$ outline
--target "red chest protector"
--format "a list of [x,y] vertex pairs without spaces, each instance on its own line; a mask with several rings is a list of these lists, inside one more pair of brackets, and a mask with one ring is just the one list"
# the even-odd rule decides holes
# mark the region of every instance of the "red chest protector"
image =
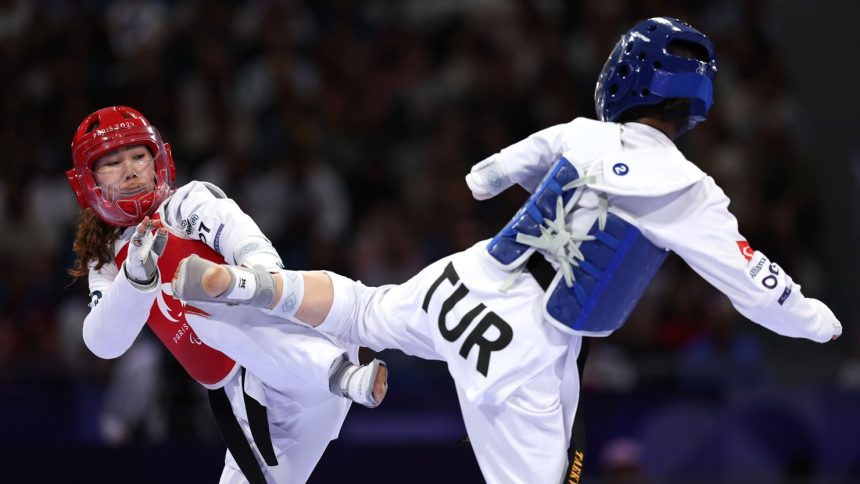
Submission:
[[[196,254],[202,258],[218,263],[225,263],[222,256],[200,241],[183,239],[168,232],[168,241],[165,251],[158,261],[160,276],[160,285],[156,300],[151,309],[147,324],[188,373],[195,380],[210,389],[219,388],[224,385],[237,365],[235,361],[201,341],[187,322],[185,312],[206,315],[203,311],[193,306],[188,306],[165,291],[165,285],[169,286],[174,273],[180,261],[191,254]],[[115,257],[116,263],[120,270],[128,252],[127,242]]]

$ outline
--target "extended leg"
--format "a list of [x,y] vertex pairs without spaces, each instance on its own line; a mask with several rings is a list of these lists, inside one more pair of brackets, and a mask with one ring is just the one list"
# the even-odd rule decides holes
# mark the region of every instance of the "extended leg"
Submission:
[[[314,326],[323,321],[331,306],[333,288],[329,277],[323,273],[284,271],[272,273],[260,268],[248,268],[219,264],[191,255],[180,262],[172,282],[174,295],[188,302],[209,302],[250,305],[271,313],[276,307],[278,316],[293,318]],[[333,364],[330,373],[330,390],[336,395],[345,397],[370,408],[378,407],[387,392],[387,367],[383,361],[375,360],[367,365],[355,365],[345,357]]]
[[173,278],[173,291],[176,296],[187,302],[219,302],[229,304],[243,304],[274,311],[276,316],[296,319],[311,326],[317,326],[325,319],[331,309],[333,298],[333,285],[328,275],[323,272],[303,272],[289,271],[269,272],[260,268],[248,268],[213,263],[193,255],[181,261]]

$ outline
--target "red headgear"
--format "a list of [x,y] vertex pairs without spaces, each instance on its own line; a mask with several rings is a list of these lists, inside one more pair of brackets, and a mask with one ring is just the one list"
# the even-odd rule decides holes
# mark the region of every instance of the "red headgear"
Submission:
[[[101,109],[87,116],[76,130],[71,146],[74,167],[66,173],[81,208],[91,207],[100,219],[111,225],[123,227],[137,224],[146,216],[152,214],[171,193],[175,182],[175,170],[169,144],[163,142],[158,132],[140,112],[120,105]],[[119,148],[144,144],[154,157],[155,179],[155,188],[151,191],[113,200],[106,196],[93,177],[92,166],[97,159]]]

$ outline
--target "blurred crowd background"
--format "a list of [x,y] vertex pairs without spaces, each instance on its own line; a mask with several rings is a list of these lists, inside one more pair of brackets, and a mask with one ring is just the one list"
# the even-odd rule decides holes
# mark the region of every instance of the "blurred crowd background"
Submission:
[[[739,316],[726,299],[672,255],[625,328],[594,345],[584,381],[583,407],[589,429],[588,482],[859,482],[860,467],[860,341],[855,253],[860,216],[856,194],[860,171],[860,147],[855,132],[857,66],[849,30],[858,11],[857,3],[794,0],[646,1],[388,0],[356,1],[0,0],[0,145],[3,149],[0,183],[0,482],[173,482],[214,482],[221,471],[223,452],[203,395],[150,334],[142,334],[131,351],[116,361],[98,360],[83,347],[80,327],[88,309],[87,284],[68,277],[77,206],[63,172],[71,166],[69,146],[73,131],[86,114],[108,105],[127,105],[142,111],[172,145],[180,184],[196,179],[216,183],[252,215],[291,268],[329,268],[372,285],[402,281],[437,258],[466,248],[498,231],[527,196],[518,187],[487,203],[473,201],[462,178],[474,163],[535,131],[579,116],[594,117],[592,96],[596,76],[617,38],[639,19],[665,14],[685,19],[714,39],[720,64],[711,119],[680,140],[681,149],[723,187],[748,241],[787,269],[807,295],[827,301],[846,328],[842,340],[826,345],[777,337]],[[378,411],[352,410],[340,440],[325,457],[311,482],[475,482],[476,466],[467,447],[454,446],[464,432],[445,367],[385,351],[392,372],[390,397]],[[374,477],[349,470],[349,463],[373,464]]]

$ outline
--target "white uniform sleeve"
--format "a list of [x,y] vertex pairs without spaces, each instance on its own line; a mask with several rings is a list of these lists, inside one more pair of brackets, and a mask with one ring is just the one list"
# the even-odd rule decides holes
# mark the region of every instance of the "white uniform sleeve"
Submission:
[[99,270],[90,267],[89,278],[91,309],[84,322],[83,329],[83,339],[88,349],[98,357],[106,359],[115,358],[123,354],[132,344],[147,320],[153,303],[157,295],[158,287],[142,292],[131,285],[125,276],[124,271],[118,270],[113,262],[109,262]]
[[604,123],[586,118],[576,118],[570,122],[543,129],[487,158],[474,166],[466,177],[466,181],[475,198],[481,200],[491,198],[516,183],[531,193],[535,190],[552,165],[565,153],[573,151],[579,157],[586,160],[603,152],[619,143],[619,125],[611,123]]
[[466,178],[467,184],[477,199],[486,199],[496,195],[516,183],[530,192],[534,191],[541,180],[551,166],[568,148],[565,138],[565,133],[573,129],[572,125],[575,121],[554,126],[541,130],[518,142],[507,147],[476,164]]
[[171,228],[181,232],[187,237],[199,239],[223,256],[230,265],[261,265],[269,270],[282,266],[280,258],[271,243],[265,236],[251,217],[242,211],[234,200],[230,199],[218,188],[210,183],[195,181],[182,187],[165,203],[163,217]]
[[739,233],[736,219],[728,209],[729,200],[709,176],[685,190],[660,197],[612,197],[609,203],[631,213],[647,238],[657,245],[674,251],[694,270],[728,297],[735,308],[747,318],[781,335],[804,338],[824,343],[841,334],[841,325],[829,308],[818,300],[805,297],[801,292],[801,288],[776,264],[759,252],[751,250],[745,240]]

